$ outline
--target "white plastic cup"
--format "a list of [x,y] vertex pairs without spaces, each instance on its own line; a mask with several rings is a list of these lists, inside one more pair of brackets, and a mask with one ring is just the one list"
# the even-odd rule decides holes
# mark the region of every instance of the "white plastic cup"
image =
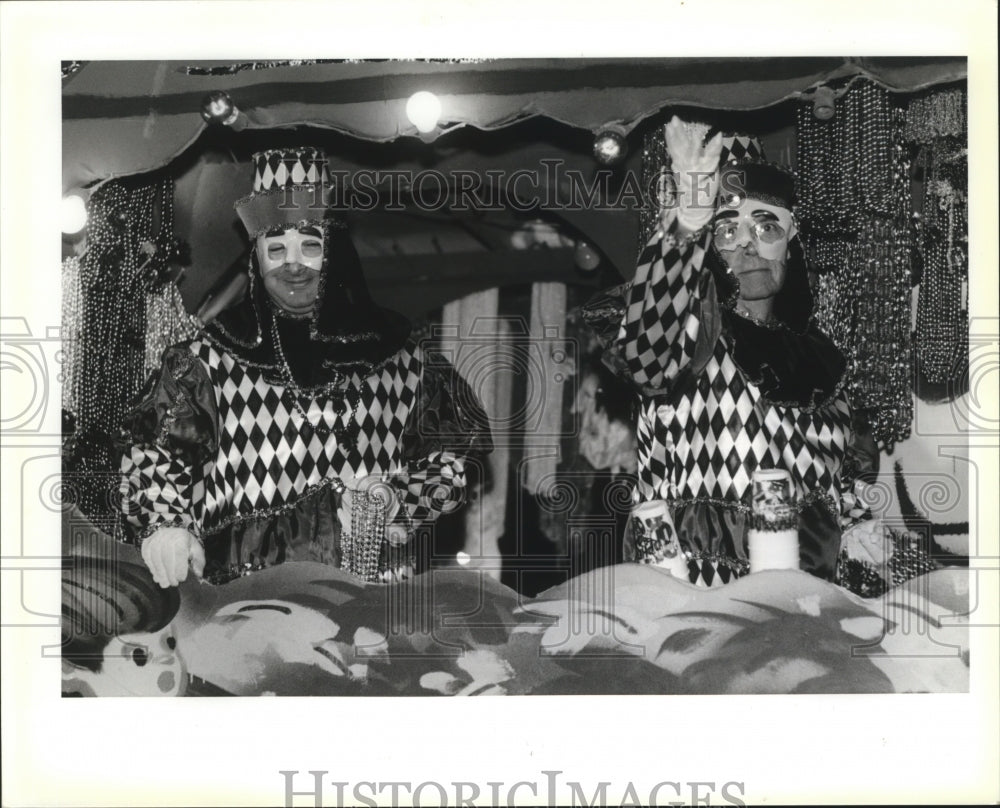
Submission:
[[748,533],[750,573],[779,569],[799,569],[799,543],[794,490],[789,472],[782,469],[764,469],[754,472],[752,482],[753,525]]
[[687,559],[682,552],[667,502],[663,500],[658,499],[640,503],[634,506],[632,513],[632,525],[635,537],[639,541],[644,538],[656,548],[653,555],[642,555],[640,562],[666,569],[674,576],[686,580],[688,576]]

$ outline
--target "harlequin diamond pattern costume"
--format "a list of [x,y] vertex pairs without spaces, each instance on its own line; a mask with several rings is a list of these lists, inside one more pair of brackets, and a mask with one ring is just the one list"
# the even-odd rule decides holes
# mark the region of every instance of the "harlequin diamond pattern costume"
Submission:
[[155,374],[126,426],[134,440],[123,459],[126,524],[138,541],[164,525],[182,526],[202,539],[209,561],[206,578],[291,560],[316,560],[344,567],[368,580],[383,580],[418,562],[412,542],[385,542],[384,508],[372,497],[355,493],[350,524],[338,521],[344,490],[373,475],[384,481],[381,493],[395,497],[400,505],[395,520],[411,540],[416,528],[458,508],[465,496],[465,458],[492,449],[486,417],[471,390],[445,360],[421,344],[402,317],[374,306],[365,286],[356,253],[342,225],[327,213],[322,185],[312,182],[326,171],[320,154],[310,149],[256,154],[254,193],[237,206],[251,236],[309,225],[322,228],[324,252],[321,292],[309,316],[289,318],[267,298],[252,260],[248,299],[222,315],[193,340],[166,350],[161,373]]
[[[608,361],[642,390],[638,426],[638,481],[633,498],[636,503],[659,499],[667,500],[692,582],[708,586],[726,582],[748,572],[747,532],[750,526],[751,478],[756,469],[781,468],[790,472],[798,498],[801,568],[826,579],[833,578],[843,528],[870,515],[840,474],[852,448],[851,409],[840,387],[845,364],[838,350],[810,321],[812,302],[799,245],[789,258],[787,281],[776,302],[777,323],[760,324],[735,314],[734,278],[713,246],[711,228],[680,238],[676,217],[670,211],[640,256],[634,281],[588,303],[584,315],[612,347]],[[775,181],[773,166],[742,163],[750,197],[756,181],[759,195],[790,207],[786,189],[783,200],[765,196],[762,190]],[[626,540],[626,557],[645,562],[631,535]]]

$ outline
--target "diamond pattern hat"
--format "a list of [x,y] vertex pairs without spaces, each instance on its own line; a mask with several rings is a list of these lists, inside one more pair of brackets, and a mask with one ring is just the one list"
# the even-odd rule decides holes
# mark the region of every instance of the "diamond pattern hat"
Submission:
[[283,229],[307,224],[318,226],[329,223],[342,224],[333,218],[328,207],[332,188],[323,151],[315,147],[277,148],[252,155],[253,186],[251,194],[237,201],[234,207],[252,239],[274,229]]
[[[722,150],[720,156],[720,165],[724,166],[731,163],[756,162],[765,162],[766,158],[763,145],[757,136],[743,133],[723,133]],[[716,133],[710,131],[706,137],[709,138]]]
[[[761,141],[757,136],[743,133],[724,133],[720,161],[720,192],[725,202],[734,195],[744,195],[781,207],[791,209],[795,200],[795,189],[794,176],[788,168],[768,161]],[[716,133],[711,130],[706,136],[706,140]]]

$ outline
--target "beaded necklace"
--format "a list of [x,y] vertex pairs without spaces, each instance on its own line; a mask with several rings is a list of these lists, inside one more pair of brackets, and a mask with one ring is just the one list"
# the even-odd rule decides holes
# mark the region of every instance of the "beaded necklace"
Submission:
[[916,313],[916,353],[923,376],[930,382],[956,385],[967,372],[968,360],[968,188],[965,108],[966,96],[964,89],[946,89],[913,98],[907,109],[905,133],[920,149],[918,164],[923,180],[922,211],[915,214],[918,246],[922,262]]
[[764,318],[760,318],[740,306],[736,306],[732,311],[738,316],[760,327],[770,330],[779,330],[784,327],[780,320],[772,315]]
[[909,435],[912,418],[912,343],[910,329],[911,252],[909,156],[902,139],[904,114],[888,92],[869,80],[856,81],[840,99],[833,120],[819,121],[808,104],[798,110],[800,216],[806,236],[805,243],[812,267],[822,273],[818,282],[816,321],[844,353],[848,363],[848,388],[853,406],[868,411],[874,436],[887,447]]
[[360,429],[360,425],[354,417],[357,407],[360,402],[360,391],[353,387],[347,388],[349,377],[338,371],[334,373],[334,379],[320,391],[319,396],[327,395],[330,399],[335,416],[335,425],[331,427],[323,423],[314,423],[302,405],[300,399],[316,400],[317,396],[313,395],[299,387],[295,380],[283,349],[277,323],[277,316],[272,316],[271,332],[273,340],[286,382],[286,393],[293,407],[314,432],[324,441],[332,435],[344,450],[355,447]]
[[88,221],[85,232],[86,248],[79,261],[64,265],[64,283],[72,292],[65,306],[63,330],[70,343],[70,354],[64,358],[63,375],[69,382],[69,400],[77,425],[75,437],[65,446],[64,461],[68,467],[88,472],[78,478],[76,503],[89,517],[114,519],[117,531],[118,500],[108,481],[117,477],[120,429],[129,403],[141,386],[144,377],[147,330],[147,295],[152,285],[162,282],[167,263],[176,256],[177,244],[173,236],[173,182],[167,178],[142,185],[110,180],[95,190],[88,203]]

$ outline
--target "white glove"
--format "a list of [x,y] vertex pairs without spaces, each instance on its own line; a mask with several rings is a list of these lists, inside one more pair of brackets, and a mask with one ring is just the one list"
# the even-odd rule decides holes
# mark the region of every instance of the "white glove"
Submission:
[[206,560],[204,550],[197,538],[186,529],[175,527],[165,527],[159,529],[143,541],[141,547],[141,556],[158,584],[164,588],[176,586],[187,578],[189,566],[199,579],[203,574]]
[[677,190],[677,219],[682,228],[693,233],[705,226],[713,218],[719,181],[719,162],[722,146],[722,132],[718,133],[706,144],[702,143],[709,127],[704,124],[689,124],[674,116],[665,128],[665,137]]
[[893,550],[891,542],[887,537],[882,519],[874,518],[857,523],[843,532],[841,547],[846,550],[849,558],[854,559],[878,566],[887,562],[893,556]]

